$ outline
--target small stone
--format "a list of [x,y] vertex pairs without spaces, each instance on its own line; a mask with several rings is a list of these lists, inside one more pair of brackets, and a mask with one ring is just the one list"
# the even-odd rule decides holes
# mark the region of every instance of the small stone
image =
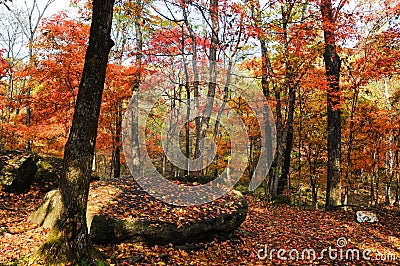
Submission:
[[378,222],[378,219],[376,214],[372,212],[368,211],[357,211],[356,214],[356,218],[357,222],[362,223],[368,222],[371,223]]

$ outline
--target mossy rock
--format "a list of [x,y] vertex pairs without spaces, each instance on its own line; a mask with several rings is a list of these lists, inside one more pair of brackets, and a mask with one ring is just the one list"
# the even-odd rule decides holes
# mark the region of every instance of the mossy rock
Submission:
[[49,163],[46,159],[42,158],[40,158],[37,163],[37,167],[38,167],[37,171],[35,175],[35,179],[43,179],[47,180],[49,179],[53,179],[57,177],[57,171],[53,166],[53,165]]
[[[168,205],[151,197],[132,181],[133,180],[114,180],[98,181],[91,185],[88,204],[87,221],[91,238],[94,243],[116,243],[125,241],[136,242],[145,242],[151,244],[180,244],[201,242],[206,241],[218,236],[227,236],[242,224],[246,217],[248,208],[245,198],[240,192],[234,191],[215,201],[207,204],[194,207],[179,207]],[[58,189],[48,193],[43,202],[29,218],[31,222],[50,228],[54,225],[56,219],[60,213],[61,197]]]
[[30,216],[28,220],[33,223],[37,224],[46,228],[52,228],[56,220],[59,216],[61,212],[61,195],[59,190],[52,190],[46,194],[44,199],[42,203],[38,207]]
[[34,153],[30,153],[18,151],[4,151],[0,153],[0,183],[2,191],[17,193],[22,193],[28,190],[33,182],[35,177],[36,172],[38,168],[37,163],[40,157]]
[[221,214],[215,217],[207,217],[188,223],[179,224],[174,222],[157,220],[123,220],[117,219],[108,215],[95,215],[91,223],[90,235],[93,242],[102,244],[123,242],[128,240],[134,242],[145,242],[149,244],[175,244],[196,243],[211,240],[216,237],[227,236],[240,226],[246,218],[247,212],[247,203],[243,197],[233,204],[237,205],[237,211],[227,214]]
[[291,201],[290,197],[285,195],[280,195],[272,202],[277,205],[281,204],[285,204],[290,205]]

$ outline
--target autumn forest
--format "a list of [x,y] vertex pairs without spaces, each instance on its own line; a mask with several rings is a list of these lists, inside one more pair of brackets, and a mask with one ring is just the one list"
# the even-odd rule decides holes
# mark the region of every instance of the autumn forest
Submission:
[[[199,1],[183,0],[71,0],[67,9],[53,12],[61,0],[2,0],[0,4],[0,199],[0,265],[295,265],[322,264],[353,265],[398,264],[400,257],[400,41],[400,2],[396,0],[203,0]],[[331,246],[343,251],[339,258],[331,256]],[[25,175],[22,182],[17,177],[10,183],[9,176]],[[34,167],[32,178],[28,161],[32,159]],[[329,248],[329,256],[322,251]]]

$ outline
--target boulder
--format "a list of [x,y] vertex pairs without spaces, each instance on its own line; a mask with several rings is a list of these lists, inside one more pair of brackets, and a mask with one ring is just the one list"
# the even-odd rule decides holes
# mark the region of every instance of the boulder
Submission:
[[223,237],[227,236],[240,226],[246,218],[247,212],[247,204],[243,196],[241,199],[237,199],[233,204],[237,207],[236,211],[226,214],[221,214],[215,217],[206,217],[186,223],[181,224],[176,222],[157,220],[139,220],[117,219],[108,215],[97,215],[93,217],[90,229],[90,235],[93,242],[102,244],[123,242],[127,240],[134,242],[145,242],[149,244],[175,244],[196,243],[210,240],[216,237]]
[[16,193],[21,193],[28,190],[34,179],[36,172],[38,168],[37,163],[40,157],[32,153],[29,153],[17,151],[10,151],[6,152],[0,152],[0,181],[1,189],[4,191]]
[[61,196],[60,192],[57,188],[56,190],[52,190],[47,193],[42,203],[38,207],[30,216],[28,220],[32,223],[37,224],[46,228],[52,228],[57,218],[61,212]]
[[[95,243],[107,244],[126,241],[139,242],[145,242],[149,244],[176,244],[195,243],[209,240],[215,237],[228,235],[241,225],[246,217],[248,209],[246,201],[240,192],[235,191],[211,203],[194,207],[177,207],[165,204],[151,197],[131,181],[117,181],[98,181],[91,184],[88,206],[87,219],[91,239]],[[51,229],[60,213],[61,197],[58,190],[53,190],[48,193],[40,206],[31,214],[29,221]]]
[[371,223],[378,222],[378,219],[376,214],[372,212],[368,211],[357,211],[356,214],[356,218],[357,222],[361,223],[365,223],[366,222]]

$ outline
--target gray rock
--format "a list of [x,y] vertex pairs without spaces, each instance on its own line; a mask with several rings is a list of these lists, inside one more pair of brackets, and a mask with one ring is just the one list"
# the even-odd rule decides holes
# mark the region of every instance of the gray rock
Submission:
[[[228,235],[241,225],[246,217],[248,209],[247,203],[244,197],[239,192],[235,192],[234,202],[228,202],[224,203],[236,210],[228,213],[222,213],[215,217],[206,217],[196,220],[181,224],[169,221],[138,219],[123,219],[105,214],[99,214],[93,215],[89,210],[87,213],[87,220],[91,238],[94,243],[117,243],[125,241],[140,242],[146,242],[150,244],[177,244],[194,243],[208,240],[218,236],[224,236]],[[54,190],[47,193],[41,205],[33,212],[29,218],[30,222],[38,224],[47,228],[51,228],[60,214],[61,208],[61,196],[58,190]],[[89,201],[88,205],[93,207],[94,203]],[[220,204],[218,208],[224,208]]]
[[130,220],[119,220],[106,215],[96,215],[93,219],[90,230],[90,235],[93,242],[102,244],[122,242],[128,240],[134,242],[145,242],[149,244],[166,244],[170,243],[175,244],[196,243],[212,239],[217,236],[227,236],[240,226],[246,218],[248,207],[243,196],[234,203],[238,210],[229,214],[221,214],[214,218],[209,217],[194,221],[190,223],[179,225],[176,223],[167,222],[163,221],[147,220],[134,221]]
[[37,163],[40,157],[32,153],[27,153],[16,151],[11,151],[9,152],[2,152],[0,155],[0,181],[1,189],[4,191],[16,193],[21,193],[29,189],[34,179],[36,172],[38,168]]
[[57,218],[61,213],[61,195],[59,190],[51,190],[46,194],[44,199],[42,203],[38,207],[30,216],[28,220],[32,223],[37,224],[46,228],[52,228]]

